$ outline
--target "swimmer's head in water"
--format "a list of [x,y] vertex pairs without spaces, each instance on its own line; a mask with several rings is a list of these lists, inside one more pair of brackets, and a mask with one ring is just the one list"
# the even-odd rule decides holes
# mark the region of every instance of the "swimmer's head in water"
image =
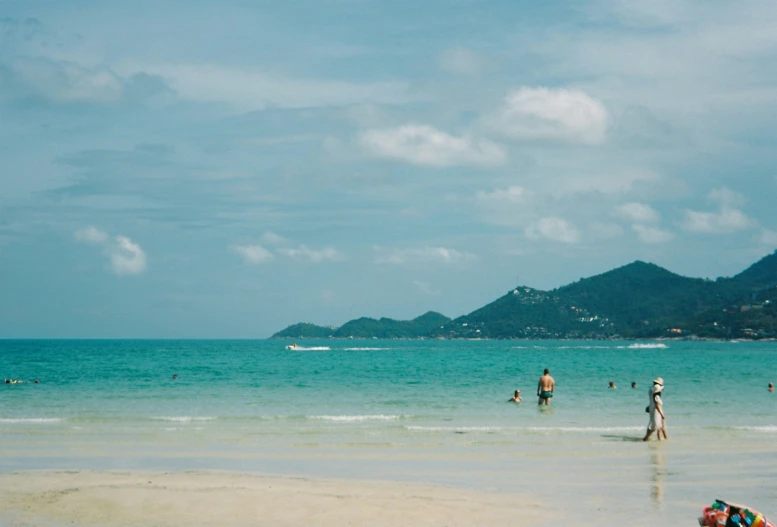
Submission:
[[636,382],[632,382],[631,385],[632,388],[636,388],[637,387],[637,383]]
[[517,398],[520,394],[520,390],[515,390],[515,395]]
[[609,387],[614,389],[615,385],[614,381],[609,381]]

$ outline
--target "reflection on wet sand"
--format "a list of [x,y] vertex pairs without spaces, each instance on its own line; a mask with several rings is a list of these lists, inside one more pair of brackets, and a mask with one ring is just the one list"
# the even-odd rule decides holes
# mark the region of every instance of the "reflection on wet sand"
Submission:
[[664,489],[664,482],[666,474],[666,458],[661,445],[657,445],[652,448],[651,456],[652,478],[651,497],[654,503],[659,509],[663,509]]

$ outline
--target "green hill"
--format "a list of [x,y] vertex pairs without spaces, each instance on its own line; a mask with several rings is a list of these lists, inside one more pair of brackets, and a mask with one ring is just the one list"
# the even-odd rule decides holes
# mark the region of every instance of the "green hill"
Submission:
[[328,338],[333,335],[336,328],[320,326],[309,323],[297,323],[286,328],[278,333],[274,334],[272,338]]
[[[351,321],[329,334],[335,337],[388,338],[562,338],[588,339],[681,337],[742,338],[777,338],[777,250],[733,277],[713,280],[680,276],[654,264],[637,261],[619,268],[548,291],[543,291],[523,286],[508,291],[505,295],[467,315],[451,320],[437,313],[429,313],[411,321],[363,318]],[[289,328],[274,336],[286,336]]]
[[754,291],[774,287],[777,283],[777,250],[773,253],[763,258],[732,278],[731,280],[749,288]]
[[296,324],[288,327],[272,336],[272,338],[374,338],[388,339],[397,338],[421,338],[429,335],[432,331],[449,322],[451,319],[441,314],[430,311],[410,321],[401,321],[388,318],[374,319],[365,317],[349,321],[339,328],[327,328],[310,324]]
[[370,318],[361,318],[347,322],[334,333],[335,338],[346,338],[350,337],[359,338],[417,338],[424,337],[437,328],[451,321],[451,319],[435,312],[428,312],[410,321],[400,321],[388,318],[382,318],[378,320]]
[[584,308],[590,313],[611,320],[613,331],[625,337],[659,336],[666,328],[675,326],[688,315],[723,305],[725,301],[721,296],[719,286],[714,281],[680,276],[653,264],[638,261],[626,266],[565,286],[553,291],[569,304]]
[[526,287],[519,287],[509,291],[506,295],[466,316],[460,317],[436,331],[435,336],[447,338],[563,338],[572,334],[580,338],[593,337],[588,326],[579,319],[589,314],[572,308],[562,299],[554,294]]

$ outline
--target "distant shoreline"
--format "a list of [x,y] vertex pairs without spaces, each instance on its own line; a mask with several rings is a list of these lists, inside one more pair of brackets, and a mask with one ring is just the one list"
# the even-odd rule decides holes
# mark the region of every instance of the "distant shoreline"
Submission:
[[465,338],[417,337],[413,338],[405,337],[309,337],[299,336],[295,337],[279,336],[273,335],[266,340],[292,341],[296,340],[305,341],[323,341],[327,340],[342,341],[356,340],[363,341],[375,340],[382,341],[390,340],[403,341],[521,341],[572,341],[595,342],[646,342],[650,341],[671,342],[777,342],[777,338],[770,337],[764,338],[735,338],[731,339],[700,337],[650,337],[628,338],[601,338],[597,339],[585,338],[527,338],[523,337],[507,338]]
[[547,291],[524,286],[512,288],[493,301],[467,314],[452,319],[438,312],[430,311],[410,320],[362,317],[350,320],[339,326],[297,322],[272,335],[279,338],[348,338],[360,335],[364,338],[464,340],[645,340],[668,339],[715,341],[758,341],[777,338],[777,250],[733,277],[714,280],[681,276],[654,264],[639,261]]

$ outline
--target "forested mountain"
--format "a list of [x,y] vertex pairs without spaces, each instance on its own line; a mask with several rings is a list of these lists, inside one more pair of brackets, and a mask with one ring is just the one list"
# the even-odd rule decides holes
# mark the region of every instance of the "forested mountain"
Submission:
[[653,264],[639,261],[550,291],[543,291],[523,286],[515,288],[493,302],[467,315],[451,320],[437,313],[429,313],[411,321],[399,321],[383,318],[379,320],[364,318],[351,321],[336,330],[314,326],[307,333],[297,324],[273,336],[306,336],[401,338],[581,338],[586,339],[619,338],[696,337],[727,338],[777,338],[777,251],[762,259],[734,277],[714,280],[683,277]]
[[295,324],[275,334],[273,338],[365,338],[419,338],[427,336],[434,330],[451,321],[451,319],[440,314],[430,311],[410,321],[400,321],[388,318],[375,319],[364,317],[350,321],[338,328],[317,326],[312,324]]
[[777,250],[774,253],[763,258],[732,278],[732,280],[754,291],[770,288],[777,285]]
[[286,328],[278,333],[274,334],[272,338],[328,338],[333,335],[336,328],[332,327],[320,326],[310,323],[297,323]]

